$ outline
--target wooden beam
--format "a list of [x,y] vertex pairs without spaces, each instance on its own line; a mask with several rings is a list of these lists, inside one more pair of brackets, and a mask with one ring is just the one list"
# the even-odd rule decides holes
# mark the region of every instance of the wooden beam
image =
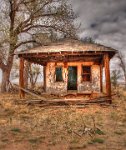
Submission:
[[46,66],[43,66],[43,70],[44,82],[44,90],[46,93]]
[[31,95],[32,96],[36,97],[37,98],[42,101],[45,101],[45,103],[47,99],[44,97],[38,95],[32,92],[27,89],[22,88],[16,84],[12,84],[15,88],[20,89],[26,93]]
[[69,56],[73,55],[77,56],[75,55],[81,55],[94,56],[92,55],[96,56],[101,55],[101,56],[107,53],[103,51],[77,51],[79,52],[75,51],[65,51],[59,52],[61,51],[57,52],[42,52],[36,53],[38,52],[34,53],[25,53],[17,55],[20,57],[24,57],[24,56],[28,57],[26,56],[30,57],[34,56],[35,57],[41,57],[45,56],[43,57],[50,56],[60,56],[63,55],[61,56],[65,55],[63,56],[69,55]]
[[20,98],[24,98],[25,96],[25,92],[20,88],[24,88],[24,59],[22,58],[20,58],[20,66],[19,79],[19,85],[20,87],[19,92]]
[[74,56],[70,55],[72,56],[51,56],[39,58],[35,57],[24,57],[24,59],[31,61],[35,63],[41,64],[44,63],[51,61],[49,62],[55,62],[59,61],[64,62],[74,62],[78,61],[79,62],[84,62],[82,61],[87,62],[91,61],[98,62],[100,63],[102,58],[103,57],[98,56],[94,56],[90,57],[92,56],[85,57],[84,55],[80,56]]
[[28,88],[28,84],[29,70],[29,66],[31,65],[30,62],[29,62],[26,60],[25,59],[24,66],[24,82],[25,80],[24,84],[25,88]]
[[[110,62],[109,54],[105,54],[104,57],[104,61],[105,71],[106,85],[106,92],[107,96],[111,98],[111,87],[110,74],[110,69],[109,60]],[[111,101],[110,102],[111,104]]]
[[39,59],[43,58],[47,59],[52,58],[58,57],[56,58],[60,57],[64,58],[69,57],[82,57],[87,58],[85,57],[89,58],[88,57],[92,58],[101,57],[104,55],[102,54],[97,54],[93,53],[92,55],[82,54],[76,54],[72,53],[74,54],[44,54],[46,55],[38,54],[40,55],[35,54],[29,55],[31,54],[27,55],[22,55],[23,58],[35,58]]
[[103,65],[101,63],[100,68],[100,91],[102,94],[103,90]]

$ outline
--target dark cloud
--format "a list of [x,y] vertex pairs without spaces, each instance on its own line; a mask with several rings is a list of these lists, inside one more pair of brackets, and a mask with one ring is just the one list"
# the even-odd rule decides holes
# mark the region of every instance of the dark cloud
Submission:
[[81,28],[79,33],[80,37],[84,37],[89,36],[93,38],[98,42],[105,45],[110,46],[119,50],[121,50],[126,51],[126,0],[73,0],[73,5],[75,10],[80,16]]

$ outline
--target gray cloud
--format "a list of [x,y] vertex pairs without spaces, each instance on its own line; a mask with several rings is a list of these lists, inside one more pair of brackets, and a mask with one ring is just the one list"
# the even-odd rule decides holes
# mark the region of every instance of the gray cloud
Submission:
[[119,50],[126,51],[126,0],[73,0],[73,5],[75,10],[80,16],[81,28],[79,33],[80,37],[82,37],[91,36],[95,41],[105,45],[110,46]]

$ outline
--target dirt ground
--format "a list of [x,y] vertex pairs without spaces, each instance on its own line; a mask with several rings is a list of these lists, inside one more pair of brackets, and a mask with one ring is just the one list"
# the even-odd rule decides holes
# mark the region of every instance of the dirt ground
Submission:
[[70,107],[60,108],[54,108],[33,106],[29,106],[22,104],[18,104],[15,102],[19,100],[19,96],[16,94],[1,94],[0,97],[0,150],[78,150],[82,149],[87,150],[126,150],[126,92],[121,91],[120,97],[115,96],[113,102],[112,106],[99,106],[98,104],[87,106],[83,108]]

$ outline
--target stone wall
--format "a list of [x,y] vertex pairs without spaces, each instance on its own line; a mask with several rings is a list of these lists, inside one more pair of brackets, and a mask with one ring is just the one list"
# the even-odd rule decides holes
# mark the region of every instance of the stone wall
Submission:
[[[81,71],[82,65],[89,65],[89,62],[85,62],[71,63],[73,62],[65,63],[60,63],[48,62],[46,68],[46,92],[52,94],[63,94],[67,93],[67,88],[68,72],[67,67],[70,66],[77,66],[77,92],[80,93],[92,93],[90,92],[99,93],[100,91],[100,66],[98,65],[91,65],[91,82],[82,82],[81,77]],[[63,77],[63,81],[61,82],[56,82],[55,79],[56,79],[55,72],[55,67],[57,66],[62,66],[63,70],[62,71]]]
[[[62,63],[54,64],[56,63],[48,63],[46,69],[46,92],[51,94],[55,94],[66,93],[67,91],[67,81],[66,76],[67,76],[65,71],[64,64]],[[54,81],[56,80],[55,71],[55,67],[58,66],[62,66],[63,68],[63,72],[62,70],[63,76],[63,80],[62,82],[58,82]]]
[[[91,82],[86,81],[88,82],[83,82],[79,81],[78,88],[78,92],[82,93],[86,93],[95,92],[93,93],[97,92],[96,93],[98,92],[99,94],[100,90],[100,66],[98,65],[92,65],[91,68]],[[81,79],[81,75],[80,73],[80,77]]]

